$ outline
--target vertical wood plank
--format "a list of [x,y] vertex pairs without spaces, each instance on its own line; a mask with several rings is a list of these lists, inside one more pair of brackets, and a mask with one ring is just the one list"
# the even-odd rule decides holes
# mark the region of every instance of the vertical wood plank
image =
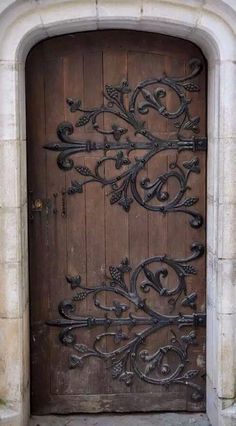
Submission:
[[[105,228],[104,219],[105,215],[104,204],[104,191],[101,186],[95,183],[87,186],[85,191],[86,201],[86,234],[87,260],[86,273],[88,286],[93,287],[104,281],[105,259]],[[86,107],[90,107],[102,104],[103,72],[102,51],[90,52],[89,49],[84,56],[84,99]],[[99,394],[100,391],[105,392],[106,388],[106,376],[102,361],[95,358],[89,360],[88,383],[88,393],[93,394]],[[103,311],[94,307],[93,297],[89,297],[91,301],[87,300],[87,312],[96,316],[103,316]],[[94,341],[96,336],[104,332],[102,327],[97,328],[85,331],[89,334],[90,347]],[[85,164],[90,170],[94,170],[95,165],[98,158],[97,154],[91,157],[88,155],[85,159]],[[102,305],[105,301],[105,295],[99,295],[99,300]],[[86,128],[89,132],[92,129],[91,124],[87,124]]]
[[[47,198],[50,203],[45,223],[47,235],[47,255],[49,260],[47,263],[47,282],[49,298],[49,309],[48,316],[45,320],[56,318],[58,314],[58,305],[61,300],[68,297],[68,287],[65,281],[66,269],[66,219],[61,213],[53,214],[53,202],[54,198],[53,194],[58,194],[58,198],[59,210],[61,210],[63,201],[63,193],[65,190],[65,174],[57,167],[55,167],[55,161],[48,151],[46,152],[47,168],[47,174],[46,178],[47,186]],[[47,61],[44,66],[45,72],[45,131],[46,135],[45,142],[48,143],[52,140],[55,140],[57,125],[65,119],[64,82],[64,62],[62,57],[55,60]],[[51,393],[61,393],[64,389],[64,366],[67,362],[68,354],[65,347],[61,348],[61,344],[58,338],[58,331],[54,328],[50,328],[50,337],[49,341],[50,357],[50,369]]]
[[[28,191],[29,221],[28,225],[29,245],[29,260],[30,298],[32,306],[30,311],[31,331],[31,370],[37,372],[43,364],[45,375],[33,374],[31,380],[31,396],[32,408],[37,411],[41,405],[43,405],[49,396],[49,366],[48,362],[49,347],[48,343],[49,335],[49,331],[44,324],[44,320],[48,313],[49,301],[48,302],[47,270],[43,266],[47,261],[47,254],[45,216],[45,212],[32,212],[32,204],[34,200],[39,199],[45,201],[47,192],[46,183],[46,153],[40,148],[45,140],[44,75],[44,60],[42,46],[38,50],[30,53],[26,66],[26,72],[28,76],[26,80],[27,101],[26,105],[27,113],[27,156],[28,178]],[[46,303],[34,303],[40,299],[44,293]],[[32,126],[36,116],[40,125]]]
[[[109,266],[118,266],[125,257],[129,258],[129,238],[128,234],[129,220],[129,215],[118,204],[114,205],[110,205],[110,199],[109,195],[111,188],[106,186],[105,191],[105,206],[106,240],[106,270],[109,274]],[[125,50],[114,47],[111,44],[110,48],[103,51],[103,59],[104,87],[106,84],[113,85],[119,85],[123,79],[127,79],[127,54]],[[115,394],[124,393],[129,393],[129,388],[118,379],[112,380],[111,375],[111,371],[107,372],[108,392]],[[113,124],[121,125],[121,122],[110,114],[104,114],[104,128],[110,130]],[[118,171],[115,169],[113,161],[107,161],[105,165],[105,174],[107,178],[121,173],[122,169]],[[127,303],[123,298],[113,294],[106,294],[106,302],[107,306],[113,306],[114,302],[118,301],[122,303]],[[116,349],[111,339],[107,337],[107,352]],[[128,335],[128,329],[124,326],[121,330]],[[116,152],[112,151],[106,155],[115,156]],[[129,275],[125,273],[127,281],[129,279]],[[109,139],[115,141],[111,135]],[[111,315],[114,319],[114,314]]]

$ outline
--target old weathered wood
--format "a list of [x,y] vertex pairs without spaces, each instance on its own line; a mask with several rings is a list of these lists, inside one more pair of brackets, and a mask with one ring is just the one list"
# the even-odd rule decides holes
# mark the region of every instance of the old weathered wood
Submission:
[[[58,306],[62,300],[71,299],[75,293],[64,277],[80,275],[84,286],[95,287],[103,282],[109,273],[109,266],[119,265],[122,259],[128,258],[133,269],[148,257],[166,255],[174,259],[185,259],[191,254],[190,245],[195,242],[205,244],[205,224],[196,230],[189,225],[189,215],[176,212],[163,215],[159,212],[149,211],[134,201],[128,213],[117,204],[110,204],[110,186],[103,187],[96,182],[89,183],[80,194],[70,195],[66,192],[72,181],[80,179],[77,170],[62,171],[56,163],[57,153],[45,150],[43,145],[58,141],[56,131],[58,124],[64,120],[74,123],[80,114],[70,112],[66,103],[66,98],[79,98],[85,108],[99,107],[104,102],[103,91],[106,84],[119,85],[122,80],[127,79],[132,90],[142,80],[163,76],[183,76],[188,74],[187,64],[193,58],[201,59],[205,68],[204,59],[200,50],[190,42],[157,34],[118,30],[90,32],[57,37],[39,43],[29,54],[26,66],[29,218],[31,333],[31,392],[32,410],[33,414],[84,412],[172,411],[177,410],[204,411],[204,401],[193,401],[190,397],[192,389],[182,384],[173,383],[166,387],[145,382],[137,376],[128,388],[124,381],[113,379],[110,365],[97,357],[85,359],[83,368],[69,369],[70,356],[75,353],[72,345],[63,346],[58,337],[60,329],[47,325],[46,321],[59,319]],[[192,173],[189,178],[187,196],[200,198],[194,207],[205,219],[206,163],[206,152],[166,150],[152,158],[145,169],[140,171],[139,182],[146,176],[152,181],[169,170],[170,164],[177,161],[180,166],[194,157],[199,157],[200,173]],[[194,381],[204,389],[205,329],[198,327],[196,331],[198,345],[189,345],[188,358],[184,371],[200,370]],[[191,315],[194,311],[181,304],[182,296],[173,310],[167,298],[152,290],[144,294],[139,287],[138,295],[146,300],[146,304],[163,315]],[[187,93],[192,100],[189,108],[192,116],[200,116],[200,136],[206,136],[206,69],[193,81],[199,84],[200,91]],[[186,277],[188,295],[197,292],[197,312],[205,312],[205,255],[190,263],[197,268],[197,274]],[[163,328],[147,339],[147,348],[151,354],[172,342],[174,332],[178,340],[192,331],[194,327],[168,327]],[[153,133],[163,139],[172,139],[177,132],[172,122],[151,109],[148,114],[139,116]],[[99,125],[109,128],[114,124],[128,128],[128,133],[122,136],[120,143],[128,138],[138,141],[145,140],[141,135],[135,135],[132,126],[109,114],[104,114],[99,120]],[[75,330],[77,342],[91,347],[96,337],[106,331],[103,326]],[[94,170],[96,163],[104,155],[100,150],[73,155],[74,163]],[[96,131],[90,122],[83,127],[75,128],[74,139],[90,140],[94,142],[103,142],[104,136]],[[105,313],[94,305],[93,297],[89,296],[79,304],[77,315],[102,317]],[[112,306],[114,302],[127,303],[123,296],[105,291],[99,298],[101,305]],[[162,101],[170,111],[175,110],[178,104],[178,99],[171,89],[167,89],[166,98]],[[164,189],[171,199],[179,189],[176,179],[170,178]],[[129,340],[145,329],[144,325],[131,329],[123,325],[121,331],[129,336]],[[112,162],[106,161],[103,170],[106,177],[120,174]],[[168,267],[168,276],[162,279],[168,289],[177,279],[176,274]],[[180,359],[169,352],[165,359],[174,370]],[[117,346],[110,337],[106,337],[103,350],[109,352]],[[130,303],[130,309],[122,315],[146,316]],[[38,199],[43,200],[43,208],[39,211],[32,210],[32,202]],[[128,157],[133,162],[146,151],[132,151]],[[124,274],[128,285],[131,272]],[[108,312],[109,317],[116,318],[113,312]],[[149,267],[154,273],[156,264]],[[189,137],[193,134],[185,131]]]

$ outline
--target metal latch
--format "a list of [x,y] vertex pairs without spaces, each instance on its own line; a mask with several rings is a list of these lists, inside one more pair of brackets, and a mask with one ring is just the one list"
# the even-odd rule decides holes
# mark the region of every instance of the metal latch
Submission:
[[34,214],[38,212],[39,213],[45,211],[47,215],[48,214],[51,207],[51,202],[49,199],[45,199],[37,198],[33,199],[33,191],[29,191],[29,216],[30,220],[33,220],[34,218]]
[[37,200],[32,201],[31,206],[31,211],[42,211],[43,207],[43,200],[39,199],[35,199]]
[[61,215],[62,217],[66,217],[67,213],[67,208],[66,197],[67,193],[63,188],[60,193],[55,192],[53,195],[52,199],[46,198],[47,199],[35,198],[33,196],[33,192],[31,189],[29,192],[29,208],[30,220],[33,220],[34,216],[34,214],[38,212],[40,213],[44,211],[47,217],[51,212],[55,215],[57,214],[58,210],[57,199],[59,194],[61,193]]

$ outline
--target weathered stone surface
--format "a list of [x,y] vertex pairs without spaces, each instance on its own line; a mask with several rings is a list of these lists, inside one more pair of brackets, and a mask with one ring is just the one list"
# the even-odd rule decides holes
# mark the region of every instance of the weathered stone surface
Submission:
[[[207,334],[207,371],[208,413],[214,426],[232,426],[236,424],[236,407],[233,403],[235,395],[236,325],[235,293],[236,271],[236,175],[235,171],[236,145],[235,97],[236,93],[236,0],[78,0],[0,0],[0,155],[1,161],[0,170],[0,241],[1,307],[0,312],[2,337],[0,362],[1,366],[1,380],[0,387],[13,410],[0,406],[0,426],[26,426],[29,407],[28,379],[29,375],[28,346],[29,338],[28,315],[25,311],[28,299],[26,185],[25,137],[24,62],[31,47],[44,38],[60,34],[102,28],[125,28],[158,32],[189,39],[200,46],[208,61],[209,66],[208,97],[208,128],[209,140],[208,163],[208,211],[207,238],[208,260],[207,283],[208,292],[207,299],[208,329]],[[143,419],[135,416],[135,426]],[[158,416],[151,417],[157,422]]]
[[33,416],[30,422],[30,426],[122,426],[191,426],[189,425],[198,426],[210,426],[210,422],[205,414],[189,414],[170,413],[166,414],[153,414],[145,415],[141,414],[125,415],[105,415],[69,416],[65,417],[53,416]]

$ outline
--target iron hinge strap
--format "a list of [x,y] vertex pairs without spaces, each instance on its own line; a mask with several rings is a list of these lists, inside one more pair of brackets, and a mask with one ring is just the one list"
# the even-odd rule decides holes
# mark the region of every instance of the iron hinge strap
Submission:
[[184,315],[180,314],[180,315],[177,322],[178,322],[179,327],[184,326],[188,326],[200,327],[198,326],[206,327],[206,314],[204,313],[194,313],[191,315]]
[[201,150],[206,151],[207,149],[207,143],[208,141],[206,137],[201,137],[203,138],[198,138],[194,139],[193,151],[199,151]]
[[96,142],[89,140],[78,140],[64,141],[63,138],[59,144],[57,141],[44,145],[43,148],[54,151],[63,152],[67,155],[72,155],[80,152],[103,151],[105,152],[111,150],[126,150],[129,152],[133,150],[151,150],[154,148],[162,150],[169,149],[175,149],[179,151],[185,150],[196,151],[207,151],[207,137],[200,137],[198,138],[194,137],[189,139],[177,139],[169,140],[159,139],[154,143],[149,142],[145,141],[140,141],[136,142],[131,140],[124,142],[113,142],[107,140],[103,142]]
[[206,314],[204,313],[195,313],[193,314],[194,320],[193,326],[194,325],[196,327],[201,326],[205,327],[206,325]]

